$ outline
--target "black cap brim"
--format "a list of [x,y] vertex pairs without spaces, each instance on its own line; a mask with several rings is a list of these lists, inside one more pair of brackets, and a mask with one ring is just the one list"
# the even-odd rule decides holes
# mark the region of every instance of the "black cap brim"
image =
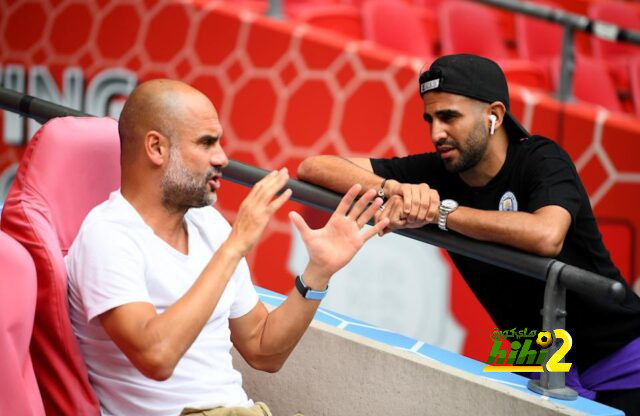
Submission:
[[518,140],[529,137],[529,133],[527,131],[507,109],[504,117],[503,124],[507,132],[507,136],[511,139]]

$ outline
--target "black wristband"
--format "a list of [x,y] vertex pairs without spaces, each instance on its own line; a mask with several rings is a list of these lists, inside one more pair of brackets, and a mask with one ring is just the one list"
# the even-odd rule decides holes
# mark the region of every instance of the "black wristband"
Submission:
[[324,291],[317,291],[310,288],[305,285],[302,279],[301,275],[297,275],[295,281],[295,286],[298,291],[303,298],[313,300],[319,300],[323,299],[326,295],[328,291],[328,285]]

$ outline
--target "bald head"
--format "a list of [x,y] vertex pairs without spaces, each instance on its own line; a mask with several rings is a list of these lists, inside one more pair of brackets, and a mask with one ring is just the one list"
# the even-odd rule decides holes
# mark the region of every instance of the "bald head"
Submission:
[[121,145],[121,155],[123,164],[134,159],[137,154],[143,150],[142,140],[149,131],[154,130],[166,137],[175,143],[180,134],[181,127],[188,123],[189,117],[197,107],[198,111],[210,111],[215,114],[215,109],[209,99],[199,91],[185,83],[179,81],[164,79],[157,79],[142,83],[130,94],[121,113],[118,126]]

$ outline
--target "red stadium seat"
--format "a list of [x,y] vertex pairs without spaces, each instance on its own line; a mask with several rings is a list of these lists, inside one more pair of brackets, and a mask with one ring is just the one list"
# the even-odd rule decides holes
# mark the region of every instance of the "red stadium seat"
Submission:
[[298,20],[305,22],[315,27],[319,27],[337,32],[354,39],[363,39],[363,33],[360,10],[354,6],[337,4],[330,4],[328,5],[321,5],[308,10],[299,16]]
[[[637,13],[637,9],[625,2],[617,1],[602,1],[592,3],[589,8],[589,16],[593,19],[609,22],[626,29],[630,29],[636,31],[640,31],[640,17]],[[640,55],[640,47],[625,43],[607,41],[597,37],[591,36],[593,55],[598,58],[609,61],[624,58],[628,58],[634,55]]]
[[284,8],[284,13],[291,18],[297,19],[304,14],[312,10],[317,7],[328,5],[337,4],[339,0],[287,0],[283,2]]
[[630,59],[629,69],[630,77],[630,83],[632,99],[634,106],[636,116],[640,118],[640,57]]
[[413,3],[418,6],[425,7],[435,11],[439,8],[441,4],[445,2],[444,0],[414,0]]
[[[521,59],[537,62],[544,68],[545,83],[550,87],[552,84],[551,78],[552,64],[553,60],[561,57],[563,37],[563,26],[521,14],[516,14],[515,19],[515,27],[516,43],[518,54]],[[556,3],[549,1],[538,1],[543,5],[555,8],[561,8]]]
[[547,66],[524,60],[512,59],[500,28],[501,15],[487,6],[465,1],[450,1],[442,3],[438,12],[440,27],[440,37],[443,54],[462,53],[469,53],[487,57],[498,62],[504,71],[509,82],[544,89],[549,89]]
[[362,6],[362,15],[364,37],[381,45],[409,55],[418,56],[424,59],[428,59],[434,55],[434,40],[428,38],[429,33],[425,30],[423,13],[429,12],[395,0],[370,0]]
[[[523,59],[548,62],[552,59],[560,57],[562,49],[563,33],[563,26],[521,14],[516,14],[515,19],[516,43],[519,56]],[[543,1],[541,5],[559,8],[556,3]]]
[[44,409],[35,376],[29,348],[33,327],[37,291],[36,286],[36,273],[33,261],[24,247],[5,233],[0,232],[0,288],[0,349],[0,382],[2,386],[2,394],[0,394],[0,415],[30,415],[37,416],[44,415]]
[[98,400],[89,382],[86,366],[71,326],[68,309],[66,268],[63,260],[84,218],[90,209],[107,198],[109,193],[119,187],[119,143],[116,120],[106,118],[81,118],[68,117],[50,120],[36,133],[26,149],[3,209],[1,226],[3,230],[21,243],[30,253],[35,262],[38,278],[38,293],[31,351],[35,371],[47,415],[99,415]]
[[[625,91],[629,89],[629,76],[628,69],[629,59],[635,56],[640,56],[640,47],[628,43],[614,42],[591,36],[591,43],[594,57],[607,62],[608,68],[616,84],[620,89]],[[640,30],[640,17],[637,12],[638,9],[627,3],[618,1],[602,1],[591,4],[589,8],[589,16],[594,19],[612,23],[623,28],[637,31]]]
[[496,60],[510,59],[509,52],[502,35],[499,24],[499,16],[488,6],[465,1],[448,1],[442,3],[438,10],[442,49],[443,54],[462,53],[469,53],[484,56]]
[[[573,94],[578,100],[599,105],[613,111],[622,111],[622,107],[617,95],[615,86],[608,72],[607,67],[605,62],[584,56],[577,56],[573,82]],[[553,65],[552,77],[556,90],[559,85],[560,75],[559,71],[560,65],[560,59],[555,59]]]
[[267,12],[269,5],[268,0],[222,0],[229,5],[235,6],[246,9],[250,10],[256,13],[263,14]]

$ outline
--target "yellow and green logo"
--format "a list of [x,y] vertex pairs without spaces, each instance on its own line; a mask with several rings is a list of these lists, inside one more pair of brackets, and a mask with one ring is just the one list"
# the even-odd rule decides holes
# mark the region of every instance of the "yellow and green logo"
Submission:
[[[561,339],[564,343],[550,358],[546,364],[546,371],[553,372],[569,372],[572,363],[560,363],[572,346],[572,339],[569,333],[562,329],[553,329],[553,339],[551,332],[539,332],[535,330],[527,332],[527,328],[519,331],[515,329],[501,331],[496,328],[492,333],[493,346],[486,363],[490,365],[484,367],[483,372],[544,372],[543,364],[548,354],[547,349],[555,339]],[[511,350],[509,353],[507,348],[503,349],[503,341],[507,341],[507,338],[518,339],[511,342]],[[533,338],[540,349],[532,348]],[[525,340],[520,342],[521,337]]]

